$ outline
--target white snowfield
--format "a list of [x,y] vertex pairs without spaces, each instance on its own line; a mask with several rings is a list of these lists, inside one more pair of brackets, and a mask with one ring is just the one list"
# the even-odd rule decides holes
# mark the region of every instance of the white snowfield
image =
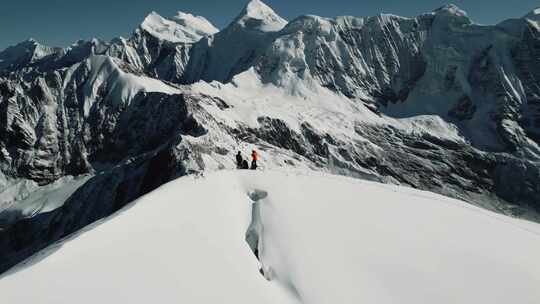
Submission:
[[206,18],[199,16],[195,16],[189,13],[179,12],[170,20],[161,16],[155,12],[151,12],[145,19],[141,25],[141,28],[159,39],[175,43],[194,43],[204,37],[217,33],[219,30],[212,25]]
[[[540,304],[540,226],[495,214],[456,200],[412,189],[314,173],[307,175],[283,172],[221,171],[202,177],[185,177],[169,183],[140,199],[118,214],[43,252],[0,279],[0,292],[3,303],[293,303],[431,303],[503,303]],[[248,227],[259,240],[258,247],[261,266],[246,241]],[[269,282],[259,273],[260,266]]]

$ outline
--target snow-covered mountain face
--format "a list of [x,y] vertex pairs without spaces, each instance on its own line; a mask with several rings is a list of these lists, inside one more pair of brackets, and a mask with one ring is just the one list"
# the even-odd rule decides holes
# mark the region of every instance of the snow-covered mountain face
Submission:
[[234,21],[220,32],[204,18],[182,13],[168,19],[151,12],[128,39],[80,41],[68,48],[49,48],[30,40],[0,52],[0,271],[7,268],[40,248],[107,215],[175,177],[209,170],[234,169],[234,155],[239,148],[247,154],[253,148],[260,150],[262,167],[323,171],[414,187],[459,198],[492,210],[536,220],[540,210],[540,70],[540,23],[536,9],[522,18],[508,20],[493,26],[476,25],[459,8],[449,5],[412,19],[387,14],[367,18],[302,16],[288,22],[263,3],[257,0],[250,2]]

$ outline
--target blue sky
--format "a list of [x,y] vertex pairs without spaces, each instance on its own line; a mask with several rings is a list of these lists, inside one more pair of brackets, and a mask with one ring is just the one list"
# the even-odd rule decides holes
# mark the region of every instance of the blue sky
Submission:
[[[247,0],[122,0],[2,0],[0,23],[0,50],[31,37],[46,45],[57,46],[67,46],[79,39],[87,39],[96,37],[107,40],[117,36],[128,36],[140,23],[146,14],[153,10],[164,16],[171,16],[179,10],[205,16],[218,27],[222,28],[238,14]],[[264,0],[284,18],[291,19],[303,14],[313,14],[329,17],[340,15],[369,16],[383,12],[407,16],[415,16],[421,13],[430,11],[447,3],[449,1],[435,0],[329,0],[323,1],[311,0]],[[538,0],[516,0],[512,1],[496,0],[457,0],[452,2],[468,12],[469,16],[478,23],[493,24],[511,17],[521,17],[540,4]]]

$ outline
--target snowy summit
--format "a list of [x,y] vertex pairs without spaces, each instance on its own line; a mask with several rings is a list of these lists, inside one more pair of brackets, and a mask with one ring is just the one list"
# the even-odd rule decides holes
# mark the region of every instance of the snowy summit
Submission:
[[529,19],[535,21],[540,21],[540,7],[533,10],[526,15],[525,14],[524,18]]
[[161,16],[155,12],[151,12],[145,19],[141,25],[141,29],[162,40],[178,43],[193,43],[198,41],[202,38],[217,33],[219,30],[210,23],[206,18],[181,12],[178,12],[177,15],[170,20]]
[[10,67],[14,67],[18,65],[23,65],[35,62],[45,57],[54,53],[57,49],[41,45],[42,44],[31,38],[14,46],[8,48],[1,52],[0,53],[0,70],[4,68]]
[[442,13],[456,16],[463,17],[467,17],[467,13],[463,10],[458,7],[457,5],[453,4],[448,4],[439,8],[434,11],[436,13]]
[[280,30],[287,25],[287,21],[275,13],[274,10],[259,0],[251,0],[246,6],[240,14],[235,20],[234,23],[246,28],[263,32],[275,32]]

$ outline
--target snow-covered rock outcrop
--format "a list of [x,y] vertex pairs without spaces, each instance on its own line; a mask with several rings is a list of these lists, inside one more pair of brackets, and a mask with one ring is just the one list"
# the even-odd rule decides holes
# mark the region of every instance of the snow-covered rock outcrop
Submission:
[[36,62],[48,56],[60,51],[60,48],[53,48],[44,46],[39,43],[33,39],[30,39],[14,46],[9,47],[0,53],[0,70],[16,70]]
[[229,81],[236,75],[247,70],[254,65],[256,59],[261,57],[266,49],[279,34],[277,32],[283,28],[287,23],[284,19],[277,15],[274,11],[259,0],[254,0],[249,2],[239,15],[225,29],[214,35],[204,39],[197,43],[191,52],[188,66],[185,71],[183,82],[191,83],[203,80],[210,82],[215,80],[223,82]]
[[540,8],[537,8],[533,10],[523,17],[525,18],[534,21],[540,21]]
[[152,11],[145,19],[141,25],[140,28],[153,36],[162,40],[169,41],[175,43],[193,43],[198,41],[204,37],[217,33],[219,30],[212,25],[208,20],[203,17],[180,12],[170,20],[164,18]]
[[139,27],[129,39],[120,38],[113,40],[106,54],[122,59],[142,72],[146,72],[150,75],[165,80],[178,82],[182,80],[190,55],[192,45],[205,37],[215,34],[219,31],[205,17],[195,16],[187,13],[179,12],[172,18],[165,18],[153,12],[147,16]]

